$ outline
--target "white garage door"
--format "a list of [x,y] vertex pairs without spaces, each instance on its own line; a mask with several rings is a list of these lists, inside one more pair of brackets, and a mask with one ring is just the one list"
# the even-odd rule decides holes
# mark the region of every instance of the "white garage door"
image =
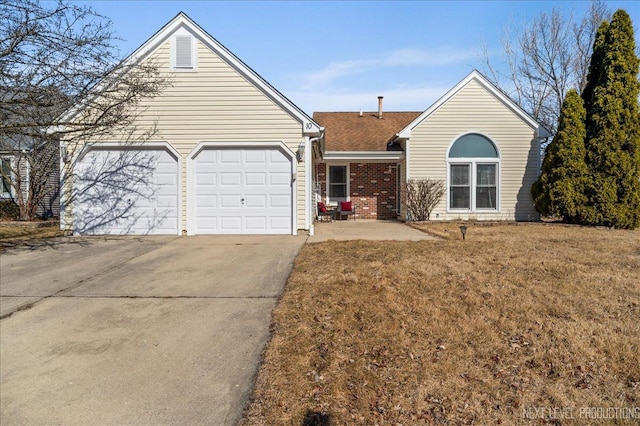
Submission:
[[254,148],[239,149],[205,148],[197,154],[194,160],[195,185],[193,221],[195,234],[292,234],[292,161],[280,148],[273,148]]
[[75,169],[73,206],[74,216],[74,233],[81,234],[143,235],[150,234],[178,234],[178,159],[166,149],[92,149],[80,160]]

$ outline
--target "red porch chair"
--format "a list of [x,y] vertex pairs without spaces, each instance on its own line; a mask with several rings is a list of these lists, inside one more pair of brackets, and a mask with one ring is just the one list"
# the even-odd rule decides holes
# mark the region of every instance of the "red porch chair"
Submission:
[[349,216],[353,216],[354,221],[356,219],[355,210],[355,206],[353,205],[351,201],[343,201],[345,202],[340,202],[338,206],[338,213],[341,219],[342,219],[343,216],[347,216],[347,220]]

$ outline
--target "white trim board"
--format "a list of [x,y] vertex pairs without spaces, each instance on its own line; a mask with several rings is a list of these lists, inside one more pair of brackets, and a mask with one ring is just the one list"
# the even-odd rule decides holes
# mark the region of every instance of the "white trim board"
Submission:
[[362,162],[398,162],[404,159],[405,155],[404,151],[326,151],[321,160],[328,161],[347,161],[355,163]]

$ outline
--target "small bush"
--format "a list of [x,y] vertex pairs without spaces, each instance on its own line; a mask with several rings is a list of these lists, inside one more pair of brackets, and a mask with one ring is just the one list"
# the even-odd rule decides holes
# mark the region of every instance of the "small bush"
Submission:
[[18,219],[19,215],[19,208],[17,204],[12,200],[0,200],[0,220],[14,220]]
[[414,221],[422,221],[429,220],[431,212],[440,201],[445,193],[445,186],[443,181],[430,179],[410,179],[404,186],[404,198],[409,220]]

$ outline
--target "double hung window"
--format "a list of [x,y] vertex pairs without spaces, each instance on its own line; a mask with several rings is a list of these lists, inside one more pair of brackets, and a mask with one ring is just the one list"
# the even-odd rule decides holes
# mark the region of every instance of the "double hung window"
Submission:
[[347,180],[348,176],[348,168],[345,164],[340,166],[329,166],[329,174],[328,187],[329,201],[331,202],[348,201],[348,184]]
[[499,154],[495,145],[487,138],[479,134],[467,134],[456,140],[449,150],[448,163],[448,204],[449,210],[469,210],[473,211],[498,210],[499,179]]

